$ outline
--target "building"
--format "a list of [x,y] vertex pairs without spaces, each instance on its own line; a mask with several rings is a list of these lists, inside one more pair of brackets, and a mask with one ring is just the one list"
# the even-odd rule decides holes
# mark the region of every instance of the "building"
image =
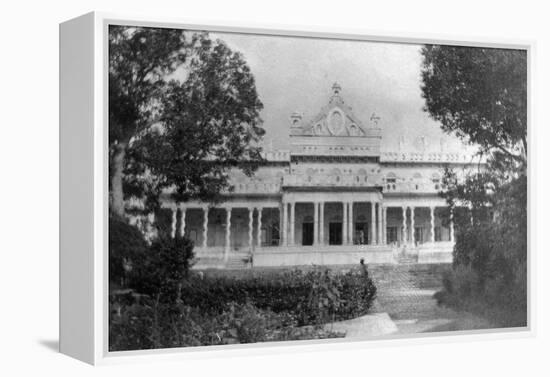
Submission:
[[[272,266],[322,264],[353,264],[364,258],[367,263],[396,263],[405,261],[430,262],[450,262],[454,239],[452,223],[442,221],[442,212],[447,203],[439,196],[443,167],[448,165],[463,173],[473,166],[471,150],[463,146],[454,149],[443,142],[437,146],[427,144],[426,139],[421,137],[411,143],[401,136],[397,150],[381,149],[382,138],[377,116],[372,115],[367,126],[357,118],[342,98],[340,85],[334,83],[328,104],[306,123],[301,114],[295,113],[290,116],[290,148],[286,150],[267,150],[264,155],[266,161],[251,178],[238,171],[231,172],[234,191],[226,193],[224,202],[215,208],[203,203],[176,204],[165,195],[162,206],[172,211],[172,234],[179,232],[194,240],[198,267]],[[181,221],[176,220],[181,212]]]

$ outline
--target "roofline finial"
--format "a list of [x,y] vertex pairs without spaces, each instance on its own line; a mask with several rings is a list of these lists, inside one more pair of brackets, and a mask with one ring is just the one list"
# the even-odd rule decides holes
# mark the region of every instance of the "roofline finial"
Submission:
[[339,82],[334,82],[333,87],[332,85],[333,95],[338,96],[342,89],[341,86],[337,83]]

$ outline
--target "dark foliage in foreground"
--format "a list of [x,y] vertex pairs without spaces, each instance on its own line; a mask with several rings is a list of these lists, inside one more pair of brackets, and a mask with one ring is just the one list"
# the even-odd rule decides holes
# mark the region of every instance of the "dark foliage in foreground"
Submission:
[[110,294],[110,310],[109,347],[111,351],[122,350],[192,346],[324,338],[344,336],[324,329],[324,324],[331,321],[353,318],[367,313],[376,295],[376,288],[365,270],[357,270],[342,274],[333,273],[327,269],[318,268],[305,272],[298,270],[265,276],[261,275],[241,278],[229,277],[204,277],[198,274],[192,274],[181,281],[177,298],[170,294],[153,295],[124,291]]
[[334,321],[348,319],[367,314],[376,296],[376,288],[364,264],[346,273],[336,273],[325,268],[317,267],[304,271],[298,270],[267,273],[259,272],[237,277],[212,273],[203,274],[190,270],[193,258],[193,243],[182,237],[169,238],[163,233],[148,246],[136,228],[113,216],[110,232],[110,264],[111,280],[109,300],[110,311],[109,322],[109,347],[111,351],[289,340],[326,338],[344,336],[324,329],[324,324]]
[[454,256],[453,270],[444,277],[444,290],[435,295],[439,302],[459,309],[473,311],[486,317],[497,327],[521,327],[527,324],[527,178],[523,176],[503,187],[495,197],[495,203],[491,210],[495,212],[494,220],[484,220],[462,221],[457,234]]
[[181,282],[187,277],[189,269],[192,265],[193,251],[193,242],[183,237],[178,236],[174,238],[166,237],[160,237],[154,240],[150,246],[147,255],[137,263],[132,274],[132,279],[130,287],[140,293],[154,297],[158,296],[158,300],[168,301],[173,302],[178,299],[181,293]]
[[145,256],[148,250],[148,246],[141,232],[135,227],[115,215],[111,215],[109,219],[109,276],[110,288],[128,285],[132,269],[135,263],[139,263]]
[[199,309],[182,304],[158,304],[146,297],[141,297],[138,304],[122,305],[118,302],[121,298],[111,298],[110,306],[112,311],[109,329],[109,347],[110,351],[214,345],[275,341],[334,338],[343,336],[343,334],[328,331],[319,326],[298,327],[294,318],[287,313],[276,313],[272,311],[259,309],[250,303],[244,304],[228,303],[220,313],[207,315]]
[[341,320],[353,318],[367,313],[373,302],[376,295],[376,288],[371,279],[364,273],[355,270],[344,274],[333,273],[327,269],[317,268],[310,271],[297,270],[284,272],[270,277],[256,276],[244,278],[222,277],[204,278],[194,277],[184,281],[182,301],[189,306],[200,308],[202,312],[214,314],[222,312],[226,302],[235,302],[241,304],[248,302],[261,309],[271,310],[277,313],[290,313],[297,320],[299,325],[321,323],[331,320]]
[[186,238],[178,237],[172,238],[163,233],[148,246],[142,234],[136,227],[129,224],[116,215],[112,215],[109,220],[109,278],[111,291],[121,288],[129,288],[142,294],[153,296],[166,296],[162,299],[176,300],[179,291],[180,283],[187,275],[188,271],[192,264],[193,254],[193,243]]

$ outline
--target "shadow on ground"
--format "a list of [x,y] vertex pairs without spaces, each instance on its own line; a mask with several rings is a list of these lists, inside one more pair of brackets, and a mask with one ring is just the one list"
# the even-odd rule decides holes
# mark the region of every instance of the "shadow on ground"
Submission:
[[59,341],[57,340],[39,340],[38,343],[42,346],[50,350],[51,351],[58,353],[59,351]]

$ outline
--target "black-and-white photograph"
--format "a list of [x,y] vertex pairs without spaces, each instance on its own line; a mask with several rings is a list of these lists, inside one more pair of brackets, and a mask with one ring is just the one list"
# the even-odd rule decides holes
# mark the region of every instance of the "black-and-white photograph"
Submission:
[[378,41],[118,25],[108,25],[109,249],[109,300],[108,351],[120,351],[323,339],[340,340],[414,337],[427,333],[462,333],[528,327],[527,236],[527,51],[508,48],[382,42]]

